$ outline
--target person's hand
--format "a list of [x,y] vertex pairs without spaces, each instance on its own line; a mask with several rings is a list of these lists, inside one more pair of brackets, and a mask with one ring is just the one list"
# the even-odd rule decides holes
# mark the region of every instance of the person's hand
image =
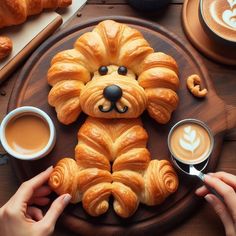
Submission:
[[236,176],[233,175],[228,173],[222,172],[219,172],[215,173],[210,173],[206,175],[205,176],[205,182],[210,186],[216,190],[223,198],[224,202],[220,201],[216,196],[210,193],[204,185],[196,190],[196,194],[199,196],[204,196],[207,201],[211,204],[217,214],[220,218],[224,225],[226,235],[229,236],[235,236],[236,234],[236,192],[235,194],[236,188]]
[[44,217],[42,211],[34,205],[44,206],[48,204],[50,200],[47,196],[49,195],[51,191],[49,187],[44,185],[47,181],[53,169],[51,166],[50,168],[31,179],[23,183],[9,201],[5,205],[0,208],[0,235],[9,236],[45,236],[50,235],[53,231],[57,220],[60,215],[64,209],[68,204],[71,198],[69,194],[62,195],[55,200],[52,204],[47,212]]

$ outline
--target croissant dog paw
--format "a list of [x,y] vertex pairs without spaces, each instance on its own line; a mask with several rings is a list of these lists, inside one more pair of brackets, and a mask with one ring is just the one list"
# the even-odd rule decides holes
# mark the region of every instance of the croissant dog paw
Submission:
[[91,216],[98,216],[105,213],[109,207],[109,198],[112,194],[114,198],[113,208],[118,215],[124,218],[129,217],[134,214],[138,206],[139,202],[149,205],[154,205],[161,204],[168,196],[176,191],[178,187],[178,178],[174,170],[168,161],[161,161],[155,160],[151,161],[143,175],[129,170],[118,171],[111,174],[110,172],[94,168],[79,171],[78,166],[74,160],[69,158],[65,158],[59,161],[50,177],[49,182],[50,187],[59,195],[66,193],[68,193],[72,195],[71,203],[77,203],[82,201],[83,207]]

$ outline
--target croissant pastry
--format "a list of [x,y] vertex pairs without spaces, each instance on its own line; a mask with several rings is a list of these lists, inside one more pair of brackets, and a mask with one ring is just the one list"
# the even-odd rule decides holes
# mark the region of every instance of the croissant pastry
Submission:
[[0,60],[4,59],[6,57],[11,53],[13,45],[12,46],[12,42],[11,39],[6,36],[0,36]]
[[43,9],[54,9],[60,7],[66,7],[70,5],[72,1],[73,0],[1,0],[0,9],[0,28],[1,28],[13,25],[17,25],[22,23],[26,20],[28,16],[33,15],[39,14]]
[[[74,122],[82,111],[88,115],[93,117],[110,119],[113,118],[138,118],[146,108],[151,116],[159,123],[164,124],[170,120],[172,112],[176,109],[179,101],[177,91],[179,86],[178,67],[174,59],[170,56],[160,52],[155,52],[139,31],[126,25],[110,20],[100,22],[91,32],[85,33],[78,38],[74,44],[74,48],[60,52],[53,57],[47,76],[48,82],[52,87],[48,97],[49,104],[56,108],[57,115],[60,122],[67,124]],[[104,95],[105,89],[114,84],[120,91],[117,99],[111,101],[108,95]]]
[[75,121],[82,111],[89,116],[78,132],[78,143],[75,148],[75,160],[66,158],[61,160],[56,166],[50,178],[49,183],[53,190],[59,194],[68,193],[72,194],[72,203],[82,202],[83,207],[91,216],[98,216],[105,213],[109,208],[109,197],[114,196],[113,207],[117,215],[124,218],[130,217],[134,214],[140,203],[151,205],[161,204],[168,196],[176,191],[178,187],[178,178],[172,166],[168,161],[151,160],[150,153],[146,147],[148,135],[138,117],[147,109],[150,116],[160,123],[165,124],[170,120],[172,112],[177,108],[178,100],[177,90],[179,86],[178,67],[175,61],[172,57],[160,52],[155,52],[150,46],[139,31],[126,25],[111,20],[107,20],[100,23],[90,32],[85,33],[76,40],[74,48],[60,52],[54,56],[47,74],[48,83],[52,86],[48,96],[48,101],[51,106],[55,107],[59,121],[66,125]]
[[[178,178],[173,168],[167,160],[150,160],[150,154],[146,147],[147,140],[148,136],[139,119],[123,119],[119,120],[109,119],[101,119],[89,117],[79,130],[78,135],[78,143],[75,149],[75,160],[67,158],[62,159],[56,166],[50,177],[49,184],[55,192],[59,194],[68,193],[72,195],[71,203],[82,202],[84,208],[91,216],[98,216],[106,212],[109,207],[109,196],[114,196],[113,208],[118,215],[124,218],[129,217],[134,214],[140,202],[149,205],[161,204],[168,196],[176,191],[178,187]],[[112,167],[112,173],[109,172]]]

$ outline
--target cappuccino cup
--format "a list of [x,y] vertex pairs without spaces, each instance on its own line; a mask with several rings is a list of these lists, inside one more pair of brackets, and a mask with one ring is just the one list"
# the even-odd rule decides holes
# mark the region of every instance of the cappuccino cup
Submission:
[[168,137],[168,146],[172,156],[177,160],[182,163],[189,165],[189,164],[194,165],[204,162],[209,157],[212,152],[214,144],[214,139],[212,134],[210,130],[206,124],[199,120],[193,119],[186,119],[180,121],[173,126],[170,131]]
[[227,44],[232,46],[236,46],[236,0],[200,0],[199,15],[200,20],[202,25],[204,29],[212,39],[224,44]]

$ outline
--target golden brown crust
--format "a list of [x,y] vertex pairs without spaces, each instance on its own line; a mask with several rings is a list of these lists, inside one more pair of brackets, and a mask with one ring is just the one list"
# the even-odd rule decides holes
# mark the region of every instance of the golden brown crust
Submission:
[[10,55],[11,52],[13,47],[12,41],[9,37],[5,36],[0,36],[0,60],[4,59],[5,58]]
[[[109,206],[108,201],[111,194],[115,198],[113,206],[116,213],[123,218],[129,217],[135,212],[140,202],[150,205],[154,205],[162,203],[171,193],[175,192],[178,186],[178,178],[173,168],[168,161],[150,160],[150,152],[146,149],[147,137],[147,133],[143,128],[140,120],[136,119],[128,119],[112,120],[93,118],[89,117],[80,129],[78,133],[78,143],[75,150],[76,157],[76,161],[67,158],[60,161],[55,168],[51,177],[49,183],[53,190],[60,194],[68,192],[72,194],[73,198],[72,202],[77,202],[82,201],[84,209],[92,216],[97,216],[106,212]],[[110,162],[113,160],[112,175]]]
[[[99,153],[98,156],[102,156],[106,157],[109,161],[113,161],[119,156],[133,148],[139,147],[141,148],[146,146],[148,136],[145,130],[143,129],[141,121],[138,119],[105,119],[101,119],[89,117],[86,121],[82,126],[78,133],[78,139],[79,141],[76,147],[76,158],[83,153],[83,150],[87,149],[91,151],[91,153]],[[77,150],[82,144],[84,148]]]
[[81,198],[79,193],[78,184],[78,170],[79,172],[78,166],[74,160],[70,158],[62,158],[57,164],[49,178],[49,185],[57,194],[61,195],[67,193],[69,193],[72,197],[71,202],[74,203],[81,201]]
[[69,6],[72,2],[72,0],[26,0],[1,0],[0,9],[0,28],[7,27],[5,26],[17,25],[22,23],[27,20],[27,16],[38,14],[44,9],[54,9],[60,7],[65,7]]
[[109,198],[111,194],[113,188],[111,183],[100,183],[91,187],[84,193],[82,201],[83,207],[87,212],[89,214],[93,216],[98,216],[105,213],[108,210],[109,206]]
[[[105,119],[101,119],[89,117],[78,132],[78,144],[76,147],[76,159],[80,168],[82,168],[94,166],[101,169],[106,170],[110,169],[109,161],[114,161],[112,169],[112,194],[115,198],[114,209],[119,216],[124,217],[129,217],[134,213],[138,205],[138,194],[144,189],[144,183],[141,175],[134,171],[141,171],[146,169],[150,160],[150,155],[147,149],[145,148],[148,136],[145,130],[143,129],[141,121],[138,119]],[[105,208],[100,212],[105,212],[107,202],[105,200],[103,208]],[[93,215],[98,215],[91,210],[85,209]],[[88,206],[88,204],[83,204],[84,208]],[[132,181],[131,181],[127,178],[132,178]]]
[[170,120],[172,112],[176,109],[179,101],[178,96],[176,93],[179,87],[178,67],[174,59],[170,56],[163,53],[157,52],[159,53],[153,53],[147,56],[140,67],[140,75],[138,79],[139,84],[144,88],[148,100],[147,105],[147,109],[150,116],[155,119],[158,123],[165,124]]
[[133,215],[136,210],[138,206],[139,200],[137,195],[133,192],[131,188],[121,183],[117,182],[113,182],[112,187],[112,193],[114,197],[113,207],[116,213],[120,216],[124,218],[131,217],[129,216]]
[[[75,157],[78,168],[77,172],[77,183],[79,199],[83,204],[84,209],[92,216],[97,216],[106,212],[109,206],[108,201],[111,194],[114,198],[114,210],[121,217],[130,217],[137,209],[139,202],[149,205],[159,204],[178,188],[178,178],[168,161],[151,161],[150,154],[146,147],[148,135],[138,118],[146,108],[151,116],[158,122],[163,124],[169,121],[171,114],[176,108],[178,104],[178,97],[176,93],[179,87],[178,68],[174,58],[163,53],[155,53],[139,31],[123,24],[108,20],[100,23],[90,32],[84,34],[76,40],[73,49],[60,52],[52,59],[51,66],[48,72],[48,83],[53,86],[48,97],[49,103],[56,108],[59,120],[66,125],[76,120],[81,110],[90,116],[79,130],[78,135],[78,143],[75,149]],[[116,101],[110,101],[104,94],[104,88],[111,85],[119,86],[123,95]],[[107,65],[108,71],[106,75],[98,74],[98,67]],[[128,70],[126,75],[118,73],[118,66],[126,66]],[[120,112],[125,107],[129,109],[124,112]]]
[[[81,102],[81,109],[88,115],[93,117],[110,119],[113,118],[137,118],[142,114],[146,107],[147,101],[145,93],[142,87],[139,86],[138,82],[134,79],[127,76],[121,76],[116,73],[116,74],[102,76],[99,78],[93,78],[90,82],[89,81],[81,92],[80,100]],[[118,107],[122,110],[123,107],[127,106],[128,108],[127,112],[121,114],[114,110],[109,112],[104,115],[104,112],[100,112],[99,106],[101,105],[105,108],[111,105],[109,101],[105,100],[103,94],[104,88],[113,84],[119,86],[122,90],[122,96],[120,100],[116,103]]]
[[[171,113],[176,109],[178,103],[172,104],[173,100],[178,101],[177,94],[172,95],[173,99],[170,99],[166,89],[176,92],[179,86],[178,67],[175,60],[170,56],[160,52],[155,52],[150,46],[139,31],[126,25],[110,20],[100,22],[91,32],[85,33],[77,39],[74,45],[74,49],[64,51],[57,54],[53,59],[51,63],[51,67],[48,72],[48,81],[50,85],[55,86],[62,80],[70,82],[72,80],[78,80],[86,84],[81,91],[79,99],[80,99],[79,105],[86,114],[93,117],[110,119],[117,118],[138,118],[146,108],[151,116],[157,121],[163,123],[167,123],[171,117]],[[128,108],[126,112],[120,114],[115,108],[105,114],[100,110],[100,106],[107,110],[111,107],[111,102],[104,98],[103,94],[104,88],[113,84],[119,86],[122,90],[122,97],[116,102],[116,106],[121,110],[126,107]],[[114,67],[114,65],[119,66],[125,66],[137,76],[138,80],[136,81],[134,76],[129,73],[125,76],[112,73],[107,75],[97,76],[97,72],[99,67],[104,65]],[[164,90],[160,97],[165,99],[165,103],[159,102],[159,98],[155,96],[155,101],[150,94],[152,89]],[[64,119],[70,123],[75,119],[68,119],[65,117],[61,117],[60,121],[65,124]],[[60,113],[60,104],[52,105],[56,107],[56,111]],[[79,108],[76,117],[79,115]],[[163,110],[166,112],[162,115]]]
[[150,159],[150,155],[149,151],[145,148],[133,148],[126,152],[127,153],[122,154],[116,158],[114,162],[112,167],[113,171],[119,171],[123,169],[127,169],[135,171],[141,171],[146,169],[149,163]]
[[152,205],[161,204],[170,194],[175,192],[177,190],[178,186],[178,178],[172,166],[169,161],[163,160],[160,161],[156,160],[152,160],[144,174],[145,187],[145,191],[144,191],[142,196],[141,199],[142,202],[148,205]]
[[114,182],[118,182],[122,183],[127,186],[129,187],[138,195],[144,190],[144,186],[145,186],[144,180],[141,174],[135,171],[132,171],[127,168],[125,171],[125,169],[120,171],[116,171],[112,173],[112,178]]
[[92,186],[97,184],[100,183],[106,182],[111,183],[112,181],[112,176],[110,172],[109,171],[101,170],[97,168],[89,168],[83,170],[78,173],[78,187],[80,191],[80,192],[84,192]]
[[81,111],[80,104],[79,96],[81,91],[84,86],[84,84],[80,81],[76,80],[73,80],[69,81],[61,81],[54,86],[51,90],[48,96],[48,101],[51,106],[55,106],[56,108],[58,120],[65,124],[69,124],[76,120],[79,115]]
[[171,117],[171,113],[176,109],[179,102],[179,99],[177,95],[173,90],[164,88],[151,88],[146,90],[146,94],[149,102],[148,103],[147,109],[150,116],[155,119],[158,123],[164,124],[168,122],[169,121]]
[[175,60],[170,56],[164,53],[160,52],[156,52],[148,55],[143,61],[139,68],[139,74],[142,73],[142,72],[152,68],[164,68],[169,69],[169,70],[174,72],[177,76],[178,72],[178,66]]
[[192,94],[197,97],[202,98],[206,96],[208,92],[206,88],[202,89],[200,88],[201,84],[201,79],[198,75],[194,74],[190,76],[187,79],[187,87]]

